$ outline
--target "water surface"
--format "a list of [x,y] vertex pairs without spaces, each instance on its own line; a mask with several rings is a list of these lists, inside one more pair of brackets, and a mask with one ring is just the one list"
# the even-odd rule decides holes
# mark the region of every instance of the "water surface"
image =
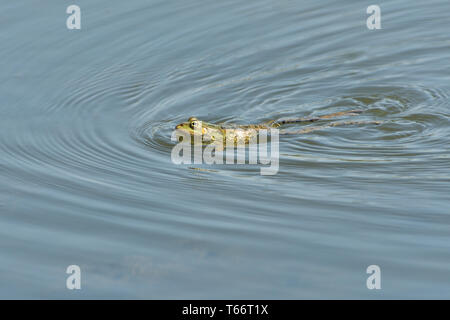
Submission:
[[[418,1],[394,0],[381,2],[382,30],[368,30],[366,9],[372,1],[298,1],[294,0],[222,1],[79,1],[73,2],[49,1],[4,1],[0,6],[0,72],[0,298],[267,298],[450,298],[450,3],[446,0]],[[171,133],[176,124],[194,116],[213,122],[252,123],[285,117],[307,117],[352,109],[365,110],[358,120],[383,122],[379,125],[360,125],[330,128],[303,135],[292,135],[280,137],[280,170],[275,176],[260,176],[258,166],[176,165],[171,162]],[[67,291],[65,269],[74,263],[82,269],[82,290]],[[382,290],[366,289],[366,267],[375,264],[382,268]],[[66,29],[66,9],[71,3],[81,6],[82,30]]]

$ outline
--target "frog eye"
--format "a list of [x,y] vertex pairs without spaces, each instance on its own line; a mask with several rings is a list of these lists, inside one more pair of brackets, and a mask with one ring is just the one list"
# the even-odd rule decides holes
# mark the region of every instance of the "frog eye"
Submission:
[[198,126],[198,122],[196,121],[191,121],[190,126],[192,129],[193,129]]

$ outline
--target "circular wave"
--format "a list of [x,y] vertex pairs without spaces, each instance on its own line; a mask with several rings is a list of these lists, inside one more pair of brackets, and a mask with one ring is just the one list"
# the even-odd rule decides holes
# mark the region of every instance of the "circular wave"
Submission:
[[[448,93],[442,90],[421,87],[395,86],[369,86],[349,89],[347,93],[341,96],[282,110],[270,110],[265,114],[261,114],[259,106],[245,112],[247,120],[238,113],[239,109],[225,118],[225,122],[236,123],[252,123],[285,117],[296,117],[313,116],[354,109],[364,110],[362,114],[355,117],[339,119],[331,119],[317,123],[300,126],[326,126],[329,122],[350,120],[361,121],[379,121],[380,125],[366,124],[326,128],[298,136],[280,137],[282,149],[286,150],[285,155],[292,156],[308,154],[316,158],[345,161],[360,160],[394,161],[397,156],[400,162],[405,156],[437,156],[444,155],[446,151],[444,147],[449,135],[449,116],[445,107],[448,103]],[[176,124],[195,114],[191,113],[162,121],[151,120],[135,124],[135,129],[130,131],[134,141],[160,152],[167,152],[173,144],[170,140],[170,135]],[[213,117],[206,115],[206,120],[213,122],[221,122],[220,117]],[[249,116],[254,111],[255,117]],[[296,124],[292,129],[300,127]]]

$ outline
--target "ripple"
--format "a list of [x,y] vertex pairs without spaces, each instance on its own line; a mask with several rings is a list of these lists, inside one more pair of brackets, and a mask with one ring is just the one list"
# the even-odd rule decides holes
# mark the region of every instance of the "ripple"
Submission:
[[[290,159],[299,153],[331,161],[348,161],[361,160],[393,162],[397,157],[400,162],[406,157],[413,157],[417,160],[428,156],[441,157],[448,151],[444,147],[449,135],[449,115],[445,107],[448,103],[448,93],[441,89],[427,88],[416,86],[368,86],[348,89],[348,93],[340,97],[332,98],[283,110],[277,110],[262,115],[257,107],[245,112],[249,119],[252,111],[256,113],[255,120],[246,123],[261,122],[265,120],[285,117],[316,116],[323,114],[354,109],[365,110],[362,114],[350,120],[373,121],[381,121],[380,125],[367,124],[327,128],[302,135],[286,137],[280,137],[283,150],[290,150],[286,154]],[[152,120],[134,124],[135,128],[130,131],[131,137],[140,144],[163,153],[168,153],[173,143],[170,142],[170,134],[177,123],[186,120],[180,116],[175,118],[158,121]],[[244,123],[237,107],[235,112],[226,117],[226,123]],[[208,121],[222,121],[217,117],[206,117]],[[428,114],[423,112],[425,105],[430,105]],[[330,119],[319,124],[324,125],[335,120]],[[184,116],[197,115],[194,111]],[[202,112],[201,107],[198,113]]]
[[[360,262],[382,257],[380,262],[398,273],[416,264],[412,279],[400,279],[389,293],[391,298],[407,287],[426,288],[414,292],[440,292],[445,289],[441,281],[448,273],[448,222],[450,109],[447,1],[440,0],[419,4],[394,0],[383,6],[383,29],[371,32],[365,26],[365,7],[351,2],[335,4],[293,0],[178,2],[140,0],[130,4],[123,2],[87,2],[82,5],[82,30],[66,30],[64,23],[64,7],[51,5],[27,6],[19,1],[6,3],[0,33],[4,45],[1,51],[0,186],[1,234],[5,249],[0,258],[11,271],[7,287],[33,297],[69,294],[57,288],[62,266],[75,262],[91,274],[90,289],[81,294],[94,296],[173,297],[199,292],[200,297],[236,295],[225,280],[241,277],[246,295],[293,298],[305,294],[320,298],[330,282],[322,276],[331,266],[344,277],[329,295],[366,297],[367,289],[351,287]],[[362,109],[359,116],[286,127],[287,131],[321,124],[325,128],[305,134],[280,136],[280,170],[276,176],[260,176],[258,166],[177,166],[170,161],[173,127],[193,115],[213,123],[257,123],[273,119],[317,116],[352,109]],[[330,122],[347,120],[381,122],[327,127]],[[42,277],[36,277],[34,266],[40,266]],[[427,275],[437,275],[431,284]]]

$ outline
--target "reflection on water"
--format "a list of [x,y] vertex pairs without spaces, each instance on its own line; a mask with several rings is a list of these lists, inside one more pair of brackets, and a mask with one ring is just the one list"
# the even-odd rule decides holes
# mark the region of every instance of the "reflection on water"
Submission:
[[[53,298],[337,298],[450,297],[449,271],[450,215],[449,187],[450,91],[449,1],[384,1],[382,8],[382,30],[366,29],[366,4],[355,2],[276,1],[176,2],[135,0],[127,3],[81,2],[82,30],[66,30],[66,6],[55,2],[30,6],[25,0],[1,4],[0,40],[1,95],[0,118],[0,239],[0,297]],[[363,109],[358,121],[381,121],[380,125],[333,127],[307,134],[280,136],[280,169],[275,176],[260,176],[258,167],[246,165],[174,165],[169,157],[174,143],[169,139],[175,125],[193,116],[212,122],[248,124],[283,118],[311,117],[351,109]],[[75,293],[65,288],[67,265],[79,264],[83,275],[83,289]],[[382,267],[382,290],[375,292],[366,288],[366,267],[373,264]],[[290,125],[293,130],[310,124]]]

